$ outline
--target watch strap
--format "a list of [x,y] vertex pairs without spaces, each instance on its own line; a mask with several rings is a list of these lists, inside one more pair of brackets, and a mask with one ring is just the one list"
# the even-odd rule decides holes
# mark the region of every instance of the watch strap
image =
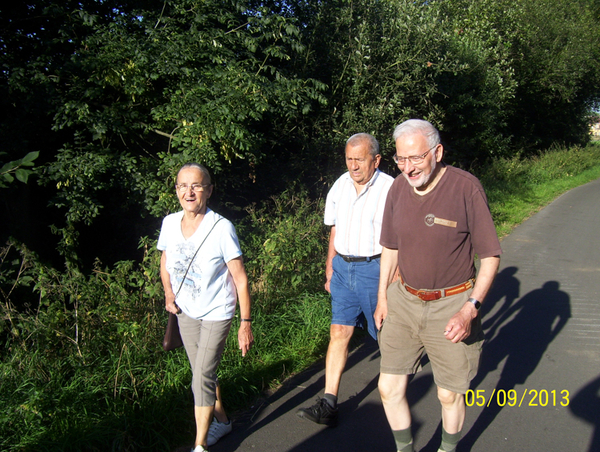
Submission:
[[471,303],[475,306],[476,310],[479,310],[481,306],[481,302],[474,298],[469,298],[467,301]]

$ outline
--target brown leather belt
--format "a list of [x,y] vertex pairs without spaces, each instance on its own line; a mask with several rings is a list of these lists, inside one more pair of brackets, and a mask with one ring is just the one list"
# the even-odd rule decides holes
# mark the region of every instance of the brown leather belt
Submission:
[[407,291],[412,294],[424,301],[432,301],[437,300],[444,297],[458,294],[470,289],[474,286],[475,282],[475,278],[470,279],[463,283],[449,288],[436,290],[431,290],[415,289],[408,285],[404,283],[402,276],[400,274],[400,281]]

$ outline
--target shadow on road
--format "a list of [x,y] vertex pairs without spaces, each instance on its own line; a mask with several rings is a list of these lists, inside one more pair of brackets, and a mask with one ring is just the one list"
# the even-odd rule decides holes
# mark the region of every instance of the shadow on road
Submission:
[[[316,375],[323,370],[324,362],[322,361],[285,382],[275,393],[259,402],[250,410],[235,420],[234,435],[229,435],[225,443],[228,448],[223,450],[235,450],[245,438],[283,416],[291,412],[295,413],[299,407],[311,405],[323,390],[325,385],[324,375],[307,386],[301,391],[284,402],[258,422],[254,421],[271,405],[276,405],[298,387],[302,387]],[[340,425],[336,428],[325,430],[307,440],[310,444],[310,448],[305,450],[323,450],[334,451],[331,438],[347,438],[341,443],[348,444],[346,440],[350,440],[357,434],[356,440],[366,437],[364,427],[355,425],[352,420],[358,415],[362,419],[369,419],[367,427],[374,428],[378,424],[382,433],[389,430],[381,405],[367,404],[355,411],[367,395],[377,389],[378,374],[376,375],[367,386],[350,399],[340,404]],[[347,371],[364,360],[374,360],[379,358],[378,344],[374,340],[367,336],[363,344],[355,351],[349,355],[345,370]],[[211,450],[219,451],[222,442],[218,442]],[[308,422],[293,415],[293,422]],[[323,435],[327,439],[319,439]],[[300,450],[296,448],[288,450]]]
[[[470,386],[475,389],[491,371],[496,370],[505,359],[500,378],[496,385],[495,392],[503,391],[507,392],[519,384],[523,384],[534,371],[542,358],[548,346],[555,338],[571,316],[569,295],[560,290],[559,281],[547,281],[541,288],[533,290],[508,307],[506,302],[501,310],[486,322],[489,329],[485,335],[491,338],[484,346],[479,373]],[[495,400],[483,409],[475,423],[459,444],[459,448],[461,452],[470,450],[480,436],[492,423],[503,407],[504,402],[501,398],[501,406]],[[492,298],[498,300],[504,297],[516,297],[515,290],[519,281],[513,275],[517,272],[511,269],[494,285]],[[502,287],[503,278],[509,282],[509,287]]]
[[600,375],[584,387],[572,398],[569,406],[573,414],[586,421],[594,426],[594,432],[588,452],[600,451]]
[[[395,443],[381,403],[370,403],[359,406],[360,401],[373,391],[377,390],[378,375],[356,396],[341,404],[340,409],[340,423],[336,429],[325,429],[293,448],[289,452],[302,452],[306,451],[323,452],[330,451],[334,452],[361,451],[388,451],[395,450]],[[434,385],[431,373],[418,375],[412,379],[407,396],[411,406],[417,403]],[[417,419],[413,418],[413,433],[417,433],[423,423]]]

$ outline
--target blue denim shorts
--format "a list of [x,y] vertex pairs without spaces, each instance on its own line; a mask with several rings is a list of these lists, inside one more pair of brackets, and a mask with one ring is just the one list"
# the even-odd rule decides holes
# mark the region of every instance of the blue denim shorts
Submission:
[[366,321],[369,334],[377,340],[377,330],[374,323],[374,313],[377,303],[380,268],[380,258],[362,262],[346,262],[337,254],[333,260],[333,274],[330,284],[332,300],[332,324],[353,326],[365,328],[364,322]]

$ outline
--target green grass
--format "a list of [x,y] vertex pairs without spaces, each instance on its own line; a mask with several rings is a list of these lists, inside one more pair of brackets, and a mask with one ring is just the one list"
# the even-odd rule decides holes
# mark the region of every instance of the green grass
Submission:
[[533,158],[521,160],[518,156],[511,159],[498,159],[477,175],[484,186],[499,236],[504,237],[515,227],[568,190],[596,179],[600,177],[600,143],[594,143],[584,148],[565,149],[561,148],[553,149]]
[[[192,396],[190,389],[191,374],[184,350],[164,353],[160,345],[166,322],[158,266],[160,256],[151,241],[142,244],[148,250],[142,263],[122,262],[109,269],[97,269],[90,275],[83,275],[75,269],[57,270],[46,266],[25,249],[14,244],[0,251],[0,318],[2,322],[0,356],[0,451],[108,451],[164,450],[191,445],[194,435]],[[327,239],[322,223],[322,202],[286,194],[249,213],[250,224],[240,225],[239,232],[253,289],[255,346],[243,359],[237,347],[237,320],[233,324],[219,372],[226,407],[233,415],[249,407],[261,394],[276,388],[287,378],[303,370],[324,356],[328,342],[330,301],[322,286]],[[565,191],[600,177],[600,143],[581,149],[553,149],[533,159],[498,159],[487,167],[474,169],[486,190],[499,235],[503,236]],[[41,308],[17,311],[10,302],[7,288],[16,287],[11,296],[32,292],[31,281],[35,282]]]
[[[250,401],[264,391],[276,387],[288,377],[306,368],[322,355],[328,344],[329,321],[331,316],[329,296],[325,293],[313,294],[306,293],[289,300],[275,311],[267,314],[257,310],[253,313],[253,332],[256,343],[246,357],[242,357],[237,346],[237,334],[230,334],[220,368],[220,379],[222,386],[224,403],[229,410],[236,411],[245,408]],[[236,320],[232,326],[232,332],[236,333],[239,325]]]

